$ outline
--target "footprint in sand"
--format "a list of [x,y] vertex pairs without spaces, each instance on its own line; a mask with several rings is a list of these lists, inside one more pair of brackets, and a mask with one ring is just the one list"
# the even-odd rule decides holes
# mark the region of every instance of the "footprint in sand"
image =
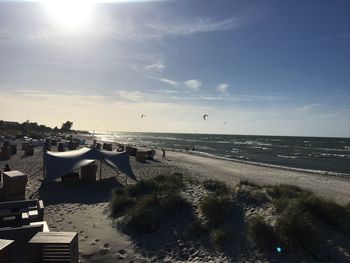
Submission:
[[99,239],[95,239],[95,242],[99,242],[101,240]]
[[107,254],[110,250],[110,248],[102,246],[103,247],[101,247],[99,252],[101,253],[99,254]]

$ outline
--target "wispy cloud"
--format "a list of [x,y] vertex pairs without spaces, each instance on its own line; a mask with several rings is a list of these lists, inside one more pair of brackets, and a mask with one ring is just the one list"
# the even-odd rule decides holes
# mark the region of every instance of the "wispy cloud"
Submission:
[[313,103],[311,104],[306,104],[296,109],[297,112],[307,112],[311,111],[320,106],[322,105],[318,103]]
[[159,78],[158,80],[165,83],[169,84],[175,87],[177,87],[179,85],[177,81],[165,78]]
[[197,90],[202,86],[202,82],[198,80],[194,79],[190,79],[192,80],[188,80],[183,83],[189,88],[193,90]]
[[152,23],[147,26],[153,31],[154,35],[162,36],[171,35],[177,35],[184,36],[193,34],[209,32],[218,31],[224,31],[234,29],[240,27],[246,23],[240,18],[232,17],[223,20],[219,20],[215,21],[211,19],[207,18],[195,18],[186,22],[179,22],[167,23],[163,21],[162,23]]
[[219,85],[218,84],[217,89],[218,91],[223,94],[227,94],[228,92],[229,84],[225,83],[223,83]]
[[165,69],[165,65],[161,63],[153,63],[155,64],[151,64],[144,66],[144,69],[150,71],[154,71],[161,72]]
[[139,91],[133,91],[121,90],[117,93],[122,99],[127,100],[137,102],[141,101],[144,97],[144,93]]

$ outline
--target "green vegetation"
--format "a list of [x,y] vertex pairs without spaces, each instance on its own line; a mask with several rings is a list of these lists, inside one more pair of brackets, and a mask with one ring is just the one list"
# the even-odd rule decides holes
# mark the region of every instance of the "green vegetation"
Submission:
[[267,191],[269,195],[273,198],[282,198],[280,197],[287,198],[294,198],[299,197],[302,195],[307,195],[311,193],[307,191],[302,189],[299,187],[293,185],[289,185],[279,184],[280,185],[276,185],[267,187]]
[[247,232],[248,238],[254,242],[257,246],[260,249],[264,251],[272,251],[276,245],[277,243],[277,238],[275,233],[273,227],[266,223],[265,222],[263,218],[259,216],[255,216],[251,218],[250,218],[247,223]]
[[208,221],[209,224],[214,225],[218,225],[222,223],[230,214],[232,210],[232,204],[233,204],[231,196],[227,195],[210,194],[204,198],[200,204],[200,209],[203,214]]
[[[265,253],[273,253],[278,246],[286,248],[286,250],[306,253],[310,255],[315,255],[317,250],[326,246],[327,242],[322,242],[323,236],[318,234],[327,231],[328,227],[343,234],[350,234],[350,205],[342,206],[331,201],[317,197],[313,194],[298,187],[289,185],[261,186],[245,181],[241,181],[235,194],[228,186],[221,182],[213,180],[203,181],[203,187],[210,191],[199,203],[199,215],[195,214],[184,221],[182,232],[186,238],[197,238],[204,235],[215,248],[221,248],[236,235],[237,223],[242,224],[242,229],[246,229],[246,238],[255,244],[258,249]],[[125,215],[122,219],[123,229],[130,233],[141,234],[155,232],[168,216],[183,215],[186,208],[190,208],[190,204],[183,198],[180,191],[184,189],[184,177],[180,174],[165,176],[158,176],[148,180],[142,180],[134,185],[130,185],[123,189],[116,189],[112,190],[111,205],[112,216],[118,216]],[[272,210],[268,220],[261,215],[260,211],[265,208]],[[244,222],[244,210],[249,214],[248,220]],[[271,205],[275,207],[276,213],[271,209]]]
[[113,189],[111,194],[111,198],[110,203],[112,215],[115,216],[120,215],[125,212],[125,210],[135,203],[135,200],[127,196],[123,190],[119,189]]
[[224,244],[224,243],[230,239],[230,235],[224,230],[220,228],[214,228],[216,229],[212,229],[210,233],[210,240],[212,244],[216,246],[220,246]]
[[290,185],[258,186],[247,181],[240,181],[239,188],[236,198],[256,204],[256,201],[261,200],[262,194],[266,195],[263,198],[265,202],[270,202],[275,208],[278,214],[275,226],[273,227],[267,224],[262,217],[252,217],[247,222],[247,235],[261,250],[266,251],[270,250],[275,246],[276,242],[281,243],[290,249],[312,252],[321,246],[320,236],[318,236],[322,222],[335,230],[341,231],[344,234],[350,234],[350,206],[342,206],[332,201],[323,199],[316,196],[309,191],[301,189],[300,187]]
[[251,182],[247,180],[241,180],[239,184],[239,186],[246,186],[255,188],[260,189],[263,187],[259,185]]
[[146,180],[142,180],[137,183],[133,185],[128,185],[126,188],[127,193],[129,196],[136,197],[149,194],[155,192],[159,193],[164,192],[169,192],[176,191],[184,187],[183,177],[182,174],[174,174],[172,175],[167,176],[163,175],[160,175],[151,179]]
[[148,180],[143,180],[133,185],[129,185],[124,189],[115,189],[112,191],[112,195],[110,203],[112,215],[117,216],[125,215],[124,221],[125,223],[125,230],[139,234],[154,232],[160,225],[162,220],[168,216],[173,214],[178,210],[188,206],[187,202],[182,197],[179,193],[179,190],[184,186],[182,174],[175,174],[173,175],[165,176],[161,175]]
[[205,180],[203,183],[204,188],[217,194],[228,194],[232,191],[231,190],[225,183],[215,180],[209,179],[210,180]]
[[197,219],[192,222],[191,222],[187,225],[185,229],[185,233],[189,236],[195,236],[195,237],[199,236],[207,231],[207,227],[198,219]]
[[315,223],[310,213],[301,211],[298,209],[300,208],[297,201],[292,201],[284,211],[280,215],[277,220],[275,228],[277,233],[280,238],[288,247],[296,249],[300,248],[306,251],[309,251],[315,248],[318,240]]
[[28,120],[22,123],[20,123],[12,121],[6,121],[0,120],[0,130],[1,134],[10,136],[14,136],[17,138],[21,138],[24,136],[29,136],[34,139],[38,139],[43,138],[45,137],[45,133],[51,132],[70,131],[73,124],[73,122],[68,121],[62,124],[62,128],[58,130],[57,126],[54,128],[48,127],[44,125],[40,124],[36,122],[31,122]]

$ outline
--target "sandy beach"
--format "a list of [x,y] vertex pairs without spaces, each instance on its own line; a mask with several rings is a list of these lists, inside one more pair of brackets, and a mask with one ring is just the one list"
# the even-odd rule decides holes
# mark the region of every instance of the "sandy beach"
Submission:
[[[60,182],[56,182],[42,188],[38,193],[40,198],[44,200],[45,208],[45,218],[51,231],[75,231],[79,233],[79,248],[81,262],[233,262],[250,262],[254,261],[271,262],[266,256],[254,250],[242,255],[241,251],[248,251],[244,244],[238,246],[231,256],[204,245],[206,241],[199,243],[183,240],[175,230],[168,231],[166,224],[150,236],[131,237],[121,233],[117,228],[118,221],[110,217],[109,205],[110,193],[113,188],[118,187],[125,183],[125,176],[117,173],[104,164],[102,170],[102,181],[93,186],[67,185]],[[247,180],[260,184],[293,184],[310,190],[320,196],[332,199],[342,204],[350,202],[350,180],[337,177],[278,169],[193,155],[188,153],[167,151],[166,160],[161,160],[161,151],[157,151],[156,160],[143,163],[136,162],[134,157],[130,157],[130,161],[135,174],[138,179],[150,178],[157,175],[164,174],[180,173],[187,177],[192,177],[201,181],[207,179],[213,179],[222,181],[233,187],[241,180]],[[42,149],[36,148],[34,156],[24,157],[20,151],[8,161],[0,161],[0,168],[8,162],[13,170],[20,170],[29,176],[26,196],[31,197],[39,187],[42,176]],[[205,192],[202,186],[198,184],[186,189],[185,194],[196,206]],[[283,261],[295,262],[296,257],[286,257]],[[170,220],[167,224],[174,225],[178,224]],[[129,178],[128,183],[132,183]]]

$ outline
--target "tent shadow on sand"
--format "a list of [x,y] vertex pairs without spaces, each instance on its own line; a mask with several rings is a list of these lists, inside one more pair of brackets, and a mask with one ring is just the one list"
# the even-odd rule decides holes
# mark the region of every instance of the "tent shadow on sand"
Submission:
[[94,204],[109,201],[112,189],[118,187],[124,187],[115,177],[108,177],[101,180],[92,185],[84,185],[79,181],[75,183],[70,183],[58,181],[58,182],[55,181],[44,186],[39,190],[39,194],[40,198],[44,200],[45,205],[59,204],[64,203],[73,203]]

